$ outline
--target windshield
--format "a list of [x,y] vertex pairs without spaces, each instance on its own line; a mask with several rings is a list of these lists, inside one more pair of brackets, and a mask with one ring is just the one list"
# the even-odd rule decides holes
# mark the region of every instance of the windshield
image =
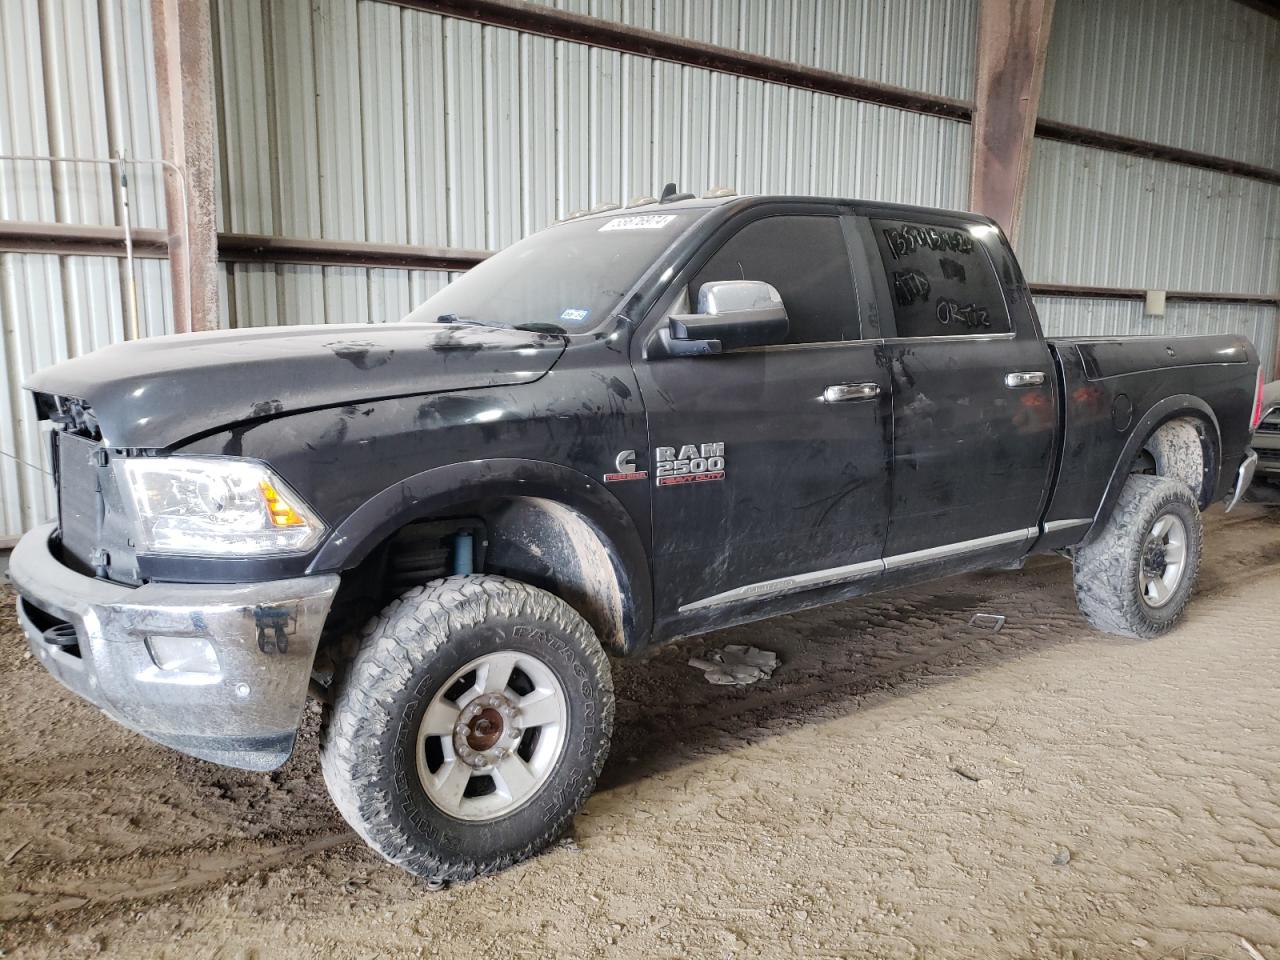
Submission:
[[569,221],[536,233],[493,255],[433,296],[404,318],[410,322],[469,322],[558,333],[579,333],[597,326],[656,259],[703,210],[677,213],[620,213],[615,217]]

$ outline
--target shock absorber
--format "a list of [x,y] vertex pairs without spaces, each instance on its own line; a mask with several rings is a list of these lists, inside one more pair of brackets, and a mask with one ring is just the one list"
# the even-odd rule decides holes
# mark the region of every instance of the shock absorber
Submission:
[[469,575],[474,572],[474,543],[472,533],[466,531],[455,534],[453,546],[453,575],[460,576]]

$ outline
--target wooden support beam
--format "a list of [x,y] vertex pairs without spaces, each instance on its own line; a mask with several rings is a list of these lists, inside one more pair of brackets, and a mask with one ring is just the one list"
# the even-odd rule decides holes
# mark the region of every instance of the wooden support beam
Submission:
[[215,113],[210,0],[150,0],[160,134],[163,158],[177,166],[177,172],[167,171],[165,191],[175,327],[179,331],[217,328],[217,244],[215,198]]
[[982,0],[979,10],[977,64],[969,209],[994,218],[1016,244],[1019,215],[1027,181],[1054,0]]

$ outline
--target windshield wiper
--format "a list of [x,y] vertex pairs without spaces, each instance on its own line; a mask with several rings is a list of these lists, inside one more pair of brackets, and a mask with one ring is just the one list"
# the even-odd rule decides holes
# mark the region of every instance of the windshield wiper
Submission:
[[436,318],[436,323],[479,326],[496,329],[505,329],[564,335],[568,332],[557,324],[541,322],[534,322],[512,325],[481,320],[469,317],[460,317],[455,314],[442,314]]
[[514,325],[511,329],[524,331],[563,335],[567,333],[565,329],[557,324],[541,322],[530,322],[521,324]]
[[484,321],[468,317],[460,317],[456,314],[449,313],[440,315],[436,318],[436,323],[447,324],[469,325],[487,327],[500,327],[504,325]]

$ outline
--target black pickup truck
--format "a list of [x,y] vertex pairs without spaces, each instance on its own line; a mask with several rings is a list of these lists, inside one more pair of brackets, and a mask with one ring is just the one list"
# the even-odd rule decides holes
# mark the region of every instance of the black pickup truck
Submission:
[[1201,550],[1200,509],[1241,496],[1253,472],[1250,438],[1260,404],[1258,355],[1243,337],[1046,340],[1011,247],[990,219],[940,210],[816,198],[682,198],[574,217],[499,252],[394,324],[310,325],[173,336],[114,346],[38,373],[27,385],[52,438],[60,516],[22,539],[10,562],[29,647],[57,679],[122,723],[172,748],[222,764],[266,771],[287,761],[307,694],[323,700],[322,767],[337,807],[363,838],[392,863],[434,882],[465,878],[506,866],[553,841],[590,793],[608,750],[614,713],[609,661],[676,638],[1051,552],[1071,558],[1081,612],[1102,631],[1149,639],[1174,624],[1192,592]]

